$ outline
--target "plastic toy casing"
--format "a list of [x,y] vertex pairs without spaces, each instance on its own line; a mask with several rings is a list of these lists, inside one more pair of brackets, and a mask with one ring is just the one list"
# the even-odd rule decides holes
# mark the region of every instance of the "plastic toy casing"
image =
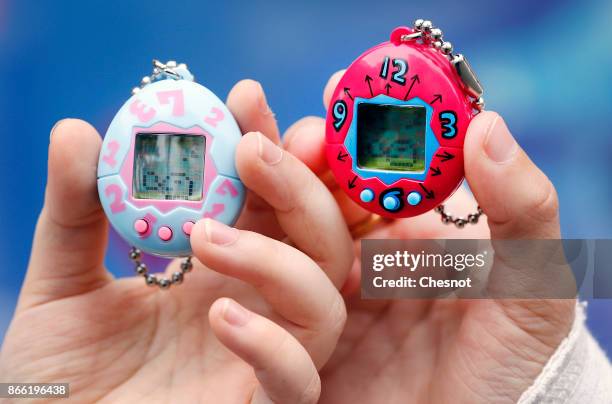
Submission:
[[[400,36],[414,32],[409,27],[399,27],[394,30],[389,41],[368,50],[351,64],[341,79],[334,92],[329,105],[326,124],[326,152],[329,164],[338,183],[353,200],[366,209],[385,217],[394,218],[412,217],[431,210],[448,198],[462,182],[464,176],[463,161],[463,144],[468,125],[474,115],[472,103],[464,91],[457,73],[445,55],[430,46],[413,42],[401,43]],[[363,103],[423,107],[426,112],[424,171],[420,172],[407,172],[364,168],[357,165],[357,120],[358,106]]]
[[[148,253],[169,257],[186,256],[192,253],[189,239],[192,225],[205,216],[232,225],[242,209],[245,191],[236,171],[234,160],[236,147],[241,137],[241,132],[232,115],[222,101],[206,88],[192,81],[165,79],[147,85],[124,104],[111,122],[103,142],[98,167],[98,191],[103,208],[112,226],[128,243]],[[177,134],[203,136],[205,140],[204,171],[202,175],[202,200],[136,199],[133,194],[133,180],[135,137],[140,134]]]

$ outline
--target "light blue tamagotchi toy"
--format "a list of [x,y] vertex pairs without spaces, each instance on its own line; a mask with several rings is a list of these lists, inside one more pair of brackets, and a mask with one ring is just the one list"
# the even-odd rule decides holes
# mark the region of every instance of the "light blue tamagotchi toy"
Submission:
[[235,169],[235,151],[242,134],[234,118],[223,102],[208,89],[196,83],[185,65],[170,61],[165,64],[153,60],[153,75],[145,77],[113,119],[104,138],[98,166],[98,191],[103,208],[113,227],[132,247],[130,258],[136,263],[136,272],[144,277],[147,285],[157,285],[163,289],[182,282],[184,273],[191,269],[190,257],[182,263],[180,272],[174,273],[171,279],[160,279],[148,273],[145,264],[140,261],[140,250],[164,257],[189,257],[191,253],[190,236],[192,225],[201,218],[212,218],[232,226],[240,213],[244,200],[245,191]]

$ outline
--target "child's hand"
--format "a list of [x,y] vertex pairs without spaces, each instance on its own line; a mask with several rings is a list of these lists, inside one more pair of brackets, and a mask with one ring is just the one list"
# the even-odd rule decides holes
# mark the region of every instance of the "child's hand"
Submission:
[[[573,320],[575,300],[418,300],[364,301],[359,298],[360,265],[357,260],[342,291],[347,300],[348,322],[334,355],[321,374],[324,387],[321,401],[325,403],[376,403],[433,402],[437,403],[514,402],[531,385],[559,344],[567,336]],[[414,218],[384,222],[363,237],[386,239],[485,238],[504,239],[560,239],[560,232],[556,191],[549,180],[531,161],[515,141],[500,116],[492,112],[483,112],[474,119],[469,128],[464,145],[466,177],[478,202],[462,189],[448,203],[451,211],[466,215],[480,205],[487,216],[488,227],[483,216],[478,224],[460,229],[441,223],[439,215],[431,212]],[[352,228],[359,228],[361,223],[367,222],[370,214],[352,201],[336,184],[328,168],[324,153],[325,123],[322,118],[310,117],[298,122],[288,130],[284,140],[286,149],[304,161],[329,187],[342,209],[347,224]],[[326,107],[342,73],[338,72],[329,81],[323,97]],[[359,249],[361,240],[355,239],[355,249]]]
[[[331,355],[346,320],[345,305],[337,289],[344,281],[353,261],[352,242],[341,213],[329,191],[304,164],[274,144],[280,143],[278,128],[259,84],[249,81],[240,82],[228,96],[228,104],[244,132],[261,131],[245,135],[237,150],[237,166],[242,179],[251,192],[239,224],[256,232],[237,230],[210,220],[197,222],[190,237],[197,261],[182,285],[166,291],[146,287],[141,277],[114,280],[102,265],[107,239],[107,221],[99,203],[96,187],[96,168],[101,140],[95,129],[83,121],[67,120],[58,123],[51,134],[48,182],[45,203],[38,222],[28,270],[15,315],[6,337],[0,360],[0,382],[69,382],[71,398],[76,402],[144,402],[315,403],[321,390],[318,371]],[[178,269],[178,261],[173,261],[167,270],[170,274]],[[288,238],[295,248],[276,239]]]

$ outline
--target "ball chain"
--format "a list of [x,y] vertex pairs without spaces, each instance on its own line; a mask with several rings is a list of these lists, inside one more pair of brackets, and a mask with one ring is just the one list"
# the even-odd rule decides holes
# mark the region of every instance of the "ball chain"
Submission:
[[464,228],[466,224],[477,224],[481,215],[483,215],[483,212],[479,205],[477,208],[477,212],[468,215],[467,218],[461,217],[454,217],[450,212],[446,212],[444,205],[440,205],[434,210],[441,215],[441,219],[442,223],[447,224],[454,224],[458,228]]
[[158,286],[160,289],[165,290],[169,289],[173,285],[178,285],[183,282],[185,274],[191,271],[193,267],[192,257],[187,257],[180,265],[180,271],[177,271],[172,274],[171,278],[158,278],[156,275],[148,273],[148,269],[145,263],[141,261],[142,254],[140,250],[134,247],[132,247],[129,254],[129,258],[135,265],[135,272],[139,275],[144,277],[145,283],[149,286]]
[[[447,41],[444,41],[442,29],[433,26],[433,24],[430,20],[416,19],[413,25],[415,32],[411,34],[402,35],[401,40],[404,41],[414,40],[420,38],[447,56],[452,59],[454,48],[451,42]],[[483,97],[479,97],[474,100],[474,107],[479,111],[484,110],[485,104]]]
[[[442,30],[434,26],[430,20],[418,19],[414,21],[414,33],[403,35],[401,38],[402,41],[407,41],[414,40],[419,38],[441,52],[452,60],[453,56],[452,53],[454,49],[452,43],[448,41],[444,41]],[[445,205],[440,205],[434,210],[440,214],[442,223],[447,224],[453,224],[458,228],[464,228],[466,224],[477,224],[481,215],[483,215],[482,209],[478,205],[476,213],[469,214],[467,218],[461,217],[455,217],[450,213],[445,212]],[[483,97],[478,97],[474,102],[475,108],[479,111],[484,110],[485,104]]]
[[[129,253],[129,257],[135,266],[135,272],[144,278],[145,282],[148,286],[157,286],[163,290],[167,290],[173,285],[178,285],[182,283],[186,273],[190,272],[193,268],[192,257],[187,257],[180,265],[180,271],[174,272],[170,278],[158,278],[156,275],[148,273],[148,269],[145,263],[141,261],[142,254],[139,249],[132,247]],[[153,71],[151,75],[143,77],[139,85],[132,89],[132,94],[136,94],[143,88],[161,77],[169,77],[175,79],[179,79],[183,77],[177,70],[185,72],[193,78],[186,64],[170,60],[164,64],[155,58],[152,62],[153,66]]]
[[146,86],[150,84],[161,76],[169,77],[175,79],[180,79],[181,75],[176,71],[177,68],[188,71],[188,66],[184,63],[177,63],[176,61],[170,60],[164,64],[158,60],[154,59],[152,62],[153,66],[153,70],[152,74],[148,76],[144,76],[141,80],[140,84],[132,89],[132,95],[138,94],[137,93]]

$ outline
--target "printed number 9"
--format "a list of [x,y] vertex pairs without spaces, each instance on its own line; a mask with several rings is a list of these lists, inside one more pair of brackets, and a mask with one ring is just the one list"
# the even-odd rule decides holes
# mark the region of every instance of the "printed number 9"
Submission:
[[457,119],[455,113],[451,111],[444,111],[439,114],[439,118],[441,123],[442,129],[442,137],[449,139],[455,137],[457,133],[456,127],[456,123]]
[[338,132],[346,121],[347,108],[346,104],[343,100],[339,100],[334,103],[333,109],[334,127]]

